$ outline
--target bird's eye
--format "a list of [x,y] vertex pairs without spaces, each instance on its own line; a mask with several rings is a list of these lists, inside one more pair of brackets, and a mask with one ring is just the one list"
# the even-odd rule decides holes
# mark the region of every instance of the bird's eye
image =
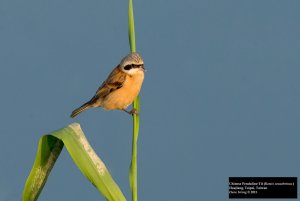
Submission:
[[133,68],[133,65],[131,64],[127,65],[123,68],[126,70],[129,70]]

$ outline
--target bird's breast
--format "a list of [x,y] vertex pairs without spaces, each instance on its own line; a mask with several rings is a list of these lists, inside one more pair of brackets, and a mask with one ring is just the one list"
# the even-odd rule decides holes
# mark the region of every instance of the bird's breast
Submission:
[[109,94],[103,102],[102,105],[103,108],[108,110],[117,109],[126,109],[134,100],[138,95],[140,91],[144,78],[144,72],[139,72],[139,73],[132,75],[127,75],[123,85],[121,88]]

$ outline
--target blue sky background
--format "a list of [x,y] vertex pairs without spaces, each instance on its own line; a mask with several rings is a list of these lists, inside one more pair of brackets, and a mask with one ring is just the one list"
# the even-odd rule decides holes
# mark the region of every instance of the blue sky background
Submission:
[[[162,200],[228,200],[228,176],[300,176],[300,127],[299,123],[300,115],[300,25],[300,2],[295,0],[283,1],[276,0],[220,1],[204,0],[198,1],[160,0],[142,1],[134,0],[135,11],[137,48],[144,58],[147,72],[141,95],[141,120],[138,157],[139,167],[139,199],[145,201]],[[93,0],[87,1],[71,0],[26,0],[0,0],[0,87],[1,95],[0,136],[0,201],[20,200],[24,184],[32,166],[41,135],[66,126],[74,121],[80,123],[91,144],[104,161],[127,198],[131,201],[128,178],[128,170],[130,161],[132,120],[130,116],[120,111],[107,112],[101,109],[90,110],[73,119],[69,118],[71,111],[92,97],[99,86],[109,73],[129,51],[127,28],[127,0]],[[39,200],[67,201],[105,200],[79,171],[64,148],[51,174]]]

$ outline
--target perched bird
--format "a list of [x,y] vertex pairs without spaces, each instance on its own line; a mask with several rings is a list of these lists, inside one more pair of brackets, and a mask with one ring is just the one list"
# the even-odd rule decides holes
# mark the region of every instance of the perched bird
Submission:
[[101,107],[107,110],[112,110],[116,109],[118,110],[122,110],[132,115],[137,113],[134,109],[127,111],[126,109],[134,100],[138,95],[140,91],[144,78],[144,63],[142,57],[137,53],[131,53],[122,59],[119,65],[113,70],[105,81],[101,85],[92,99],[73,111],[71,115],[72,119],[80,113],[90,108],[97,107]]

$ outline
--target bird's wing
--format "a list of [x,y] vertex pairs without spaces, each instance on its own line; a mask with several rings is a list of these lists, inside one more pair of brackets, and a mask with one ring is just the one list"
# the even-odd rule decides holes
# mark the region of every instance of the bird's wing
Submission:
[[124,83],[126,78],[126,74],[122,71],[120,70],[118,66],[111,72],[106,81],[104,81],[97,91],[95,96],[104,98],[110,93],[122,87]]

